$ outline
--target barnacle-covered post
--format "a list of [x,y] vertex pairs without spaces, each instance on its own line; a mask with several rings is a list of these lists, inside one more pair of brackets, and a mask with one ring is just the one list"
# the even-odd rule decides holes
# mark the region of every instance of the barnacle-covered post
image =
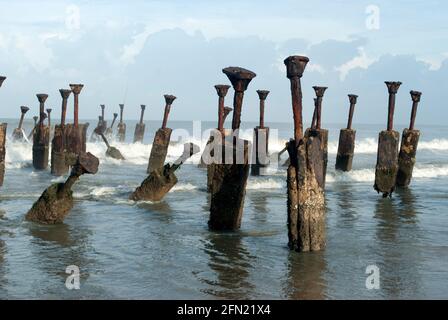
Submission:
[[270,91],[264,90],[257,90],[260,102],[260,121],[258,126],[254,128],[253,143],[253,163],[251,166],[251,175],[255,176],[259,176],[262,168],[269,166],[269,128],[264,126],[264,117],[265,101]]
[[118,140],[119,142],[123,142],[125,141],[126,133],[126,125],[123,120],[123,118],[124,104],[119,104],[120,112],[120,120],[117,127],[118,131]]
[[354,154],[355,144],[356,130],[352,129],[352,122],[354,110],[355,106],[357,102],[357,95],[350,94],[348,95],[350,104],[348,120],[346,129],[340,129],[338,148],[335,166],[336,170],[340,170],[346,172],[351,171]]
[[385,82],[388,88],[389,95],[388,108],[388,113],[387,130],[381,131],[379,134],[376,169],[375,174],[375,181],[374,188],[378,193],[382,193],[384,197],[391,196],[395,188],[398,169],[399,137],[399,133],[393,129],[393,120],[395,105],[396,94],[402,82]]
[[243,211],[247,180],[249,173],[249,161],[248,156],[250,145],[249,141],[238,138],[239,132],[244,93],[252,79],[257,75],[254,72],[240,67],[229,67],[221,70],[226,74],[235,90],[233,104],[232,134],[221,141],[214,140],[215,150],[221,149],[225,159],[225,163],[211,164],[214,167],[212,171],[210,217],[208,224],[211,230],[225,230],[232,231],[240,228]]
[[143,122],[144,114],[146,106],[145,105],[141,105],[141,111],[140,120],[136,125],[134,134],[134,138],[133,142],[135,143],[138,142],[142,143],[143,141],[145,129],[145,123]]
[[25,115],[29,109],[29,108],[25,106],[21,106],[20,108],[21,110],[21,114],[19,122],[18,127],[14,129],[12,136],[13,141],[15,142],[20,141],[24,141],[25,135],[23,129],[23,123]]
[[33,138],[33,146],[32,151],[33,165],[34,169],[39,170],[43,170],[47,169],[48,165],[49,155],[49,146],[50,132],[49,127],[44,125],[44,121],[47,116],[44,110],[44,106],[45,102],[48,97],[48,94],[36,94],[37,97],[40,104],[40,115],[39,122],[34,133]]
[[399,155],[398,162],[399,167],[396,181],[396,185],[400,187],[406,187],[410,184],[412,176],[413,169],[416,161],[416,155],[418,143],[420,135],[420,131],[415,129],[414,128],[415,121],[417,110],[418,105],[420,101],[422,93],[417,91],[412,91],[410,92],[413,103],[412,108],[409,128],[403,130]]
[[164,95],[165,103],[165,108],[163,120],[162,127],[158,129],[155,135],[153,142],[147,169],[148,174],[154,170],[163,168],[167,153],[171,135],[172,129],[167,127],[168,116],[169,116],[171,106],[176,97],[172,95]]
[[69,171],[69,167],[66,158],[66,141],[65,128],[66,112],[68,99],[71,93],[71,89],[59,89],[62,98],[61,115],[61,121],[59,125],[55,125],[54,134],[52,141],[51,156],[51,174],[56,176],[60,176],[64,175]]

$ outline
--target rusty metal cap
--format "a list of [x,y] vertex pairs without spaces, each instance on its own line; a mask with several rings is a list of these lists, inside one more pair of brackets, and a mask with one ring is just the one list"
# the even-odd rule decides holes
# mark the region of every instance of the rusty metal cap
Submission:
[[313,88],[317,97],[323,97],[325,92],[328,87],[313,86]]
[[3,82],[4,82],[5,79],[6,81],[6,77],[4,76],[0,76],[0,87],[1,87]]
[[77,163],[86,173],[93,174],[97,173],[99,164],[99,159],[95,156],[89,152],[85,153],[82,153],[79,155]]
[[47,113],[51,113],[52,109],[53,108],[48,108],[46,109]]
[[389,94],[395,94],[397,93],[399,88],[402,83],[403,82],[395,81],[397,82],[391,81],[385,81],[385,83],[388,89]]
[[284,60],[284,64],[286,65],[287,71],[287,77],[289,78],[298,77],[302,77],[304,71],[306,66],[309,61],[309,58],[305,56],[299,56],[295,55],[297,56],[290,56]]
[[220,84],[222,85],[216,85],[214,86],[219,97],[225,97],[227,94],[230,87],[229,85],[224,85]]
[[68,98],[70,95],[72,91],[71,89],[60,89],[59,91],[62,98],[64,99],[68,99]]
[[356,104],[357,102],[358,95],[352,94],[348,94],[349,100],[351,104]]
[[141,106],[141,110],[145,110],[146,107],[147,106],[142,104]]
[[36,94],[37,98],[40,103],[44,103],[48,97],[48,94]]
[[124,104],[119,104],[120,109],[123,110],[124,108]]
[[171,105],[176,98],[176,96],[172,95],[165,94],[164,96],[166,104]]
[[84,85],[82,84],[69,84],[69,85],[71,89],[74,94],[79,94],[83,88]]
[[255,73],[249,70],[239,67],[228,67],[223,69],[222,68],[222,72],[227,75],[228,78],[232,84],[233,87],[235,91],[237,91],[242,92],[246,90],[248,86],[251,81],[256,75]]
[[105,109],[105,105],[104,104],[100,104],[100,107],[103,111]]
[[227,106],[225,107],[224,108],[224,116],[227,116],[230,112],[234,111],[232,110],[234,109]]
[[29,111],[29,108],[25,106],[21,106],[20,109],[21,109],[21,113],[25,113],[24,114],[28,111]]
[[413,102],[420,102],[421,97],[422,93],[421,92],[412,90],[411,92],[410,90],[410,94]]
[[118,115],[118,113],[113,113],[113,117],[116,118]]
[[271,91],[265,90],[258,90],[256,91],[258,95],[260,100],[265,100],[270,92]]

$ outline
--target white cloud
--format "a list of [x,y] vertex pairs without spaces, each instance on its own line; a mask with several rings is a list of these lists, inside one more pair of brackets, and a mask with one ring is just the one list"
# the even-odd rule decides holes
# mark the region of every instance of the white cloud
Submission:
[[344,81],[349,72],[357,68],[367,69],[370,65],[376,61],[376,59],[370,58],[367,55],[363,47],[359,47],[358,49],[358,53],[359,55],[350,60],[338,67],[334,67],[336,68],[334,69],[340,73],[339,77],[341,81]]

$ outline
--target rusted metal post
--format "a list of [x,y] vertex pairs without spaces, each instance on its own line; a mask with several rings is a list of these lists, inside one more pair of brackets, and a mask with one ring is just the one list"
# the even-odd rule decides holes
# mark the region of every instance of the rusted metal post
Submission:
[[106,155],[108,157],[113,158],[119,160],[126,160],[118,149],[110,145],[108,141],[101,130],[103,128],[96,128],[95,131],[96,134],[100,136],[106,145],[107,146]]
[[46,94],[36,94],[37,97],[40,104],[40,115],[39,122],[34,133],[33,138],[33,165],[34,169],[39,170],[43,170],[47,169],[48,165],[49,151],[49,146],[50,132],[49,127],[44,125],[44,121],[46,117],[44,109],[44,105],[46,100],[49,96]]
[[18,126],[16,129],[14,129],[12,136],[14,142],[20,141],[20,142],[24,141],[25,135],[23,129],[23,122],[25,115],[29,109],[29,108],[25,106],[22,106],[20,107],[21,111],[21,115]]
[[139,123],[136,124],[134,135],[134,139],[133,141],[134,143],[138,142],[142,143],[143,141],[145,129],[145,123],[143,122],[144,114],[146,106],[145,105],[141,105],[141,112],[140,119]]
[[136,201],[142,200],[151,201],[160,201],[172,188],[178,181],[175,172],[184,162],[194,154],[199,153],[200,148],[192,143],[186,143],[184,146],[184,151],[180,158],[175,161],[172,165],[167,164],[163,167],[152,171],[149,175],[134,192],[130,195],[130,199]]
[[264,90],[257,90],[260,102],[260,119],[259,126],[254,128],[253,143],[253,162],[251,166],[251,176],[259,176],[261,172],[261,169],[267,167],[269,164],[269,127],[264,127],[264,117],[265,101],[270,91]]
[[52,109],[51,108],[47,108],[49,109],[46,109],[48,121],[48,126],[50,129],[51,132],[51,113]]
[[318,106],[317,102],[317,98],[312,99],[314,100],[314,108],[313,115],[310,127],[314,129],[316,128],[317,114],[317,106]]
[[348,120],[346,129],[341,129],[340,131],[338,148],[336,162],[335,166],[336,170],[340,170],[346,172],[350,171],[352,169],[352,165],[354,153],[355,144],[356,130],[352,130],[352,122],[355,105],[356,105],[358,96],[357,95],[349,94],[348,97],[349,97],[350,105]]
[[[325,246],[325,211],[324,192],[322,187],[318,183],[313,167],[313,150],[320,149],[322,143],[310,135],[304,137],[303,133],[302,112],[302,97],[300,79],[309,60],[307,57],[299,56],[290,56],[284,60],[287,71],[287,76],[290,80],[291,84],[291,91],[294,120],[294,137],[288,144],[288,150],[290,161],[287,172],[287,209],[288,215],[287,219],[288,223],[288,245],[291,250],[301,251],[301,252],[322,250]],[[318,115],[316,112],[316,124]]]
[[52,141],[51,156],[51,174],[56,176],[60,176],[64,175],[69,171],[69,167],[66,158],[66,141],[65,128],[66,112],[68,99],[71,93],[71,90],[65,89],[60,89],[59,91],[62,98],[61,113],[61,121],[59,125],[55,125],[54,134]]
[[224,132],[224,116],[225,118],[224,101],[225,97],[227,94],[230,87],[229,85],[215,85],[215,88],[219,98],[218,101],[218,125],[217,129],[222,133]]
[[109,137],[110,138],[111,138],[113,131],[113,126],[115,122],[117,117],[118,117],[118,114],[117,113],[113,113],[113,119],[111,125],[106,129],[105,136]]
[[[0,126],[0,186],[2,186],[3,185],[5,169],[5,165],[6,145],[6,139],[7,123],[1,123]],[[0,76],[0,88],[6,79],[6,77],[5,76]]]
[[243,211],[247,180],[249,172],[249,164],[248,153],[250,145],[249,141],[238,138],[238,131],[240,127],[242,106],[244,93],[250,82],[256,75],[255,73],[246,69],[238,67],[230,67],[222,69],[223,73],[227,75],[235,91],[234,96],[233,105],[232,136],[222,142],[214,141],[218,148],[222,148],[225,159],[225,163],[211,164],[213,167],[212,172],[210,217],[208,224],[211,230],[236,230],[240,228]]
[[77,158],[74,164],[70,175],[64,183],[55,183],[46,189],[28,212],[26,216],[26,220],[42,224],[55,224],[62,223],[64,219],[69,213],[73,206],[73,197],[71,189],[73,185],[79,178],[83,174],[94,174],[97,172],[100,160],[90,153],[81,153]]
[[119,104],[120,110],[120,120],[117,127],[118,129],[118,140],[119,142],[123,142],[125,141],[126,133],[126,125],[123,120],[123,118],[124,104]]
[[79,120],[78,116],[79,112],[79,94],[83,88],[83,84],[70,84],[70,87],[73,93],[74,99],[74,123],[65,125],[66,145],[67,154],[66,161],[68,161],[69,165],[74,165],[77,157],[79,155],[85,150],[85,136],[86,124],[79,124]]
[[100,104],[101,112],[101,122],[100,124],[101,128],[101,132],[105,133],[107,129],[107,121],[105,119],[105,106],[103,103],[101,106]]
[[162,127],[158,129],[155,135],[152,146],[149,160],[147,170],[148,175],[154,170],[163,168],[167,153],[171,135],[172,129],[166,127],[171,106],[176,97],[172,95],[167,95],[167,93],[164,97],[166,103],[162,125]]
[[384,197],[391,196],[395,188],[398,169],[398,163],[399,133],[393,129],[393,120],[395,105],[395,96],[402,82],[385,82],[387,86],[389,94],[388,113],[387,130],[380,132],[379,136],[376,168],[375,175],[375,181],[374,188],[378,193],[382,193]]
[[413,169],[416,161],[416,155],[418,143],[420,135],[420,131],[414,129],[415,121],[417,110],[418,105],[420,101],[422,93],[417,91],[411,91],[410,94],[413,102],[412,107],[410,123],[409,128],[403,130],[399,155],[398,162],[399,167],[397,175],[396,185],[400,187],[408,187],[411,181]]

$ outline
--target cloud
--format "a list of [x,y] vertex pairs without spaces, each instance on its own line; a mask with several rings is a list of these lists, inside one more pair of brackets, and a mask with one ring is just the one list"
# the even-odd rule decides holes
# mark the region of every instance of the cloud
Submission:
[[375,59],[371,58],[368,57],[363,47],[359,47],[358,50],[359,55],[339,66],[334,69],[340,73],[340,81],[344,81],[349,72],[357,68],[367,69],[370,65],[376,61]]

